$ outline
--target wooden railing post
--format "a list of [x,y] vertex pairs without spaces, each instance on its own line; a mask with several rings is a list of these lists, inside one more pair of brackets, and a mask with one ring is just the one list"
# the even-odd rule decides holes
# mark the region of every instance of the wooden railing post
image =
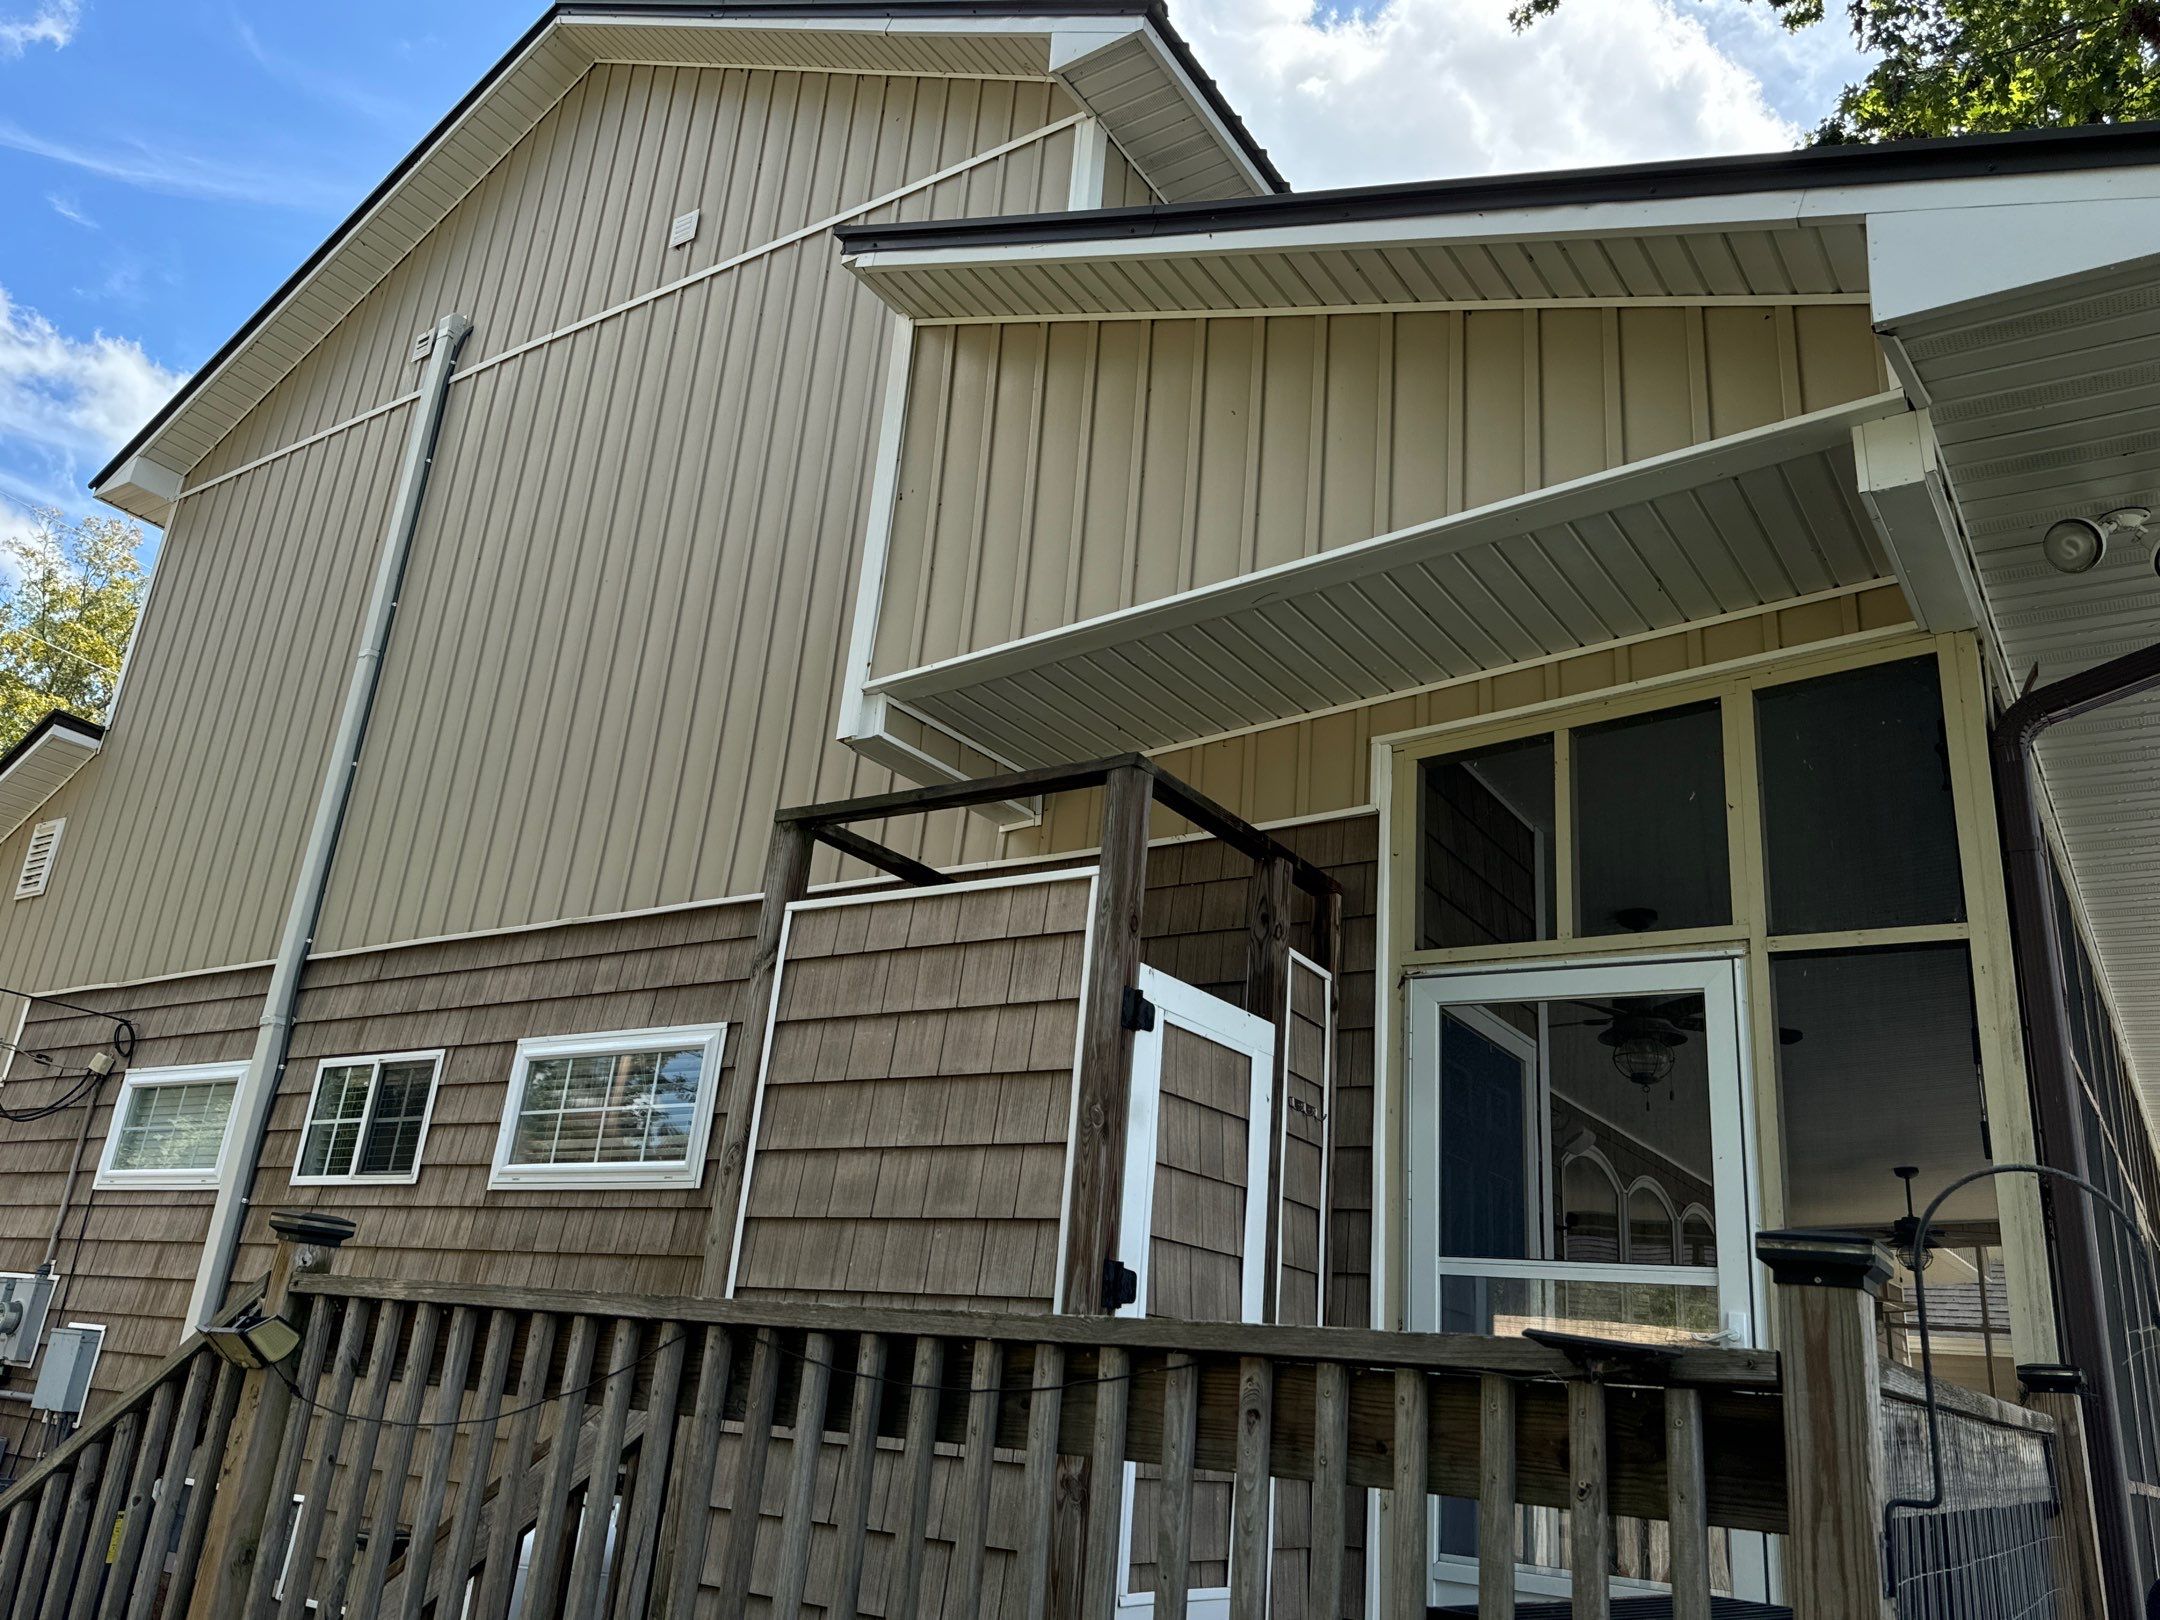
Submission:
[[[292,1387],[276,1368],[246,1371],[219,1468],[209,1520],[203,1534],[201,1570],[188,1611],[188,1620],[222,1620],[240,1613],[265,1536],[284,1521],[271,1500],[273,1477],[294,1398]],[[311,1327],[314,1297],[291,1288],[295,1276],[328,1270],[335,1252],[356,1232],[352,1221],[312,1211],[285,1211],[268,1217],[276,1243],[261,1309],[265,1315],[281,1315],[306,1337]]]
[[1883,1510],[1887,1492],[1880,1375],[1876,1336],[1876,1302],[1892,1271],[1889,1252],[1871,1239],[1834,1234],[1789,1231],[1759,1234],[1756,1253],[1780,1287],[1781,1361],[1789,1525],[1786,1594],[1796,1620],[1889,1620],[1895,1614],[1886,1594]]
[[2085,1380],[2078,1368],[2061,1365],[2025,1365],[2017,1368],[2025,1406],[2048,1417],[2054,1422],[2053,1457],[2057,1527],[2053,1552],[2063,1614],[2100,1616],[2106,1613],[2097,1516],[2084,1423]]

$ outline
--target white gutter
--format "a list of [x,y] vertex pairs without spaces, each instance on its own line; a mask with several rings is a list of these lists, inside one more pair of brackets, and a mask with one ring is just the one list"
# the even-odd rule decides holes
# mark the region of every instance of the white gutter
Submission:
[[255,1047],[232,1104],[240,1129],[228,1130],[218,1190],[182,1334],[208,1324],[223,1306],[249,1203],[255,1170],[286,1057],[303,969],[308,956],[366,734],[458,353],[471,330],[470,320],[454,312],[438,319],[399,469],[393,502],[347,691],[273,967]]

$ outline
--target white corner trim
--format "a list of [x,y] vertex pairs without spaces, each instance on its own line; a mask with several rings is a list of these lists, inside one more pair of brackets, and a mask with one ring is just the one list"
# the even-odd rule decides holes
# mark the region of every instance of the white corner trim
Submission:
[[[533,1189],[695,1187],[701,1182],[719,1089],[728,1023],[703,1024],[528,1038],[519,1042],[504,1097],[503,1114],[488,1183],[489,1191]],[[702,1047],[698,1094],[693,1106],[690,1138],[684,1160],[653,1164],[520,1165],[510,1159],[531,1062],[536,1058],[589,1055],[692,1046]]]
[[888,356],[878,435],[873,454],[873,476],[840,704],[839,740],[848,743],[877,729],[867,723],[864,695],[874,656],[898,496],[899,471],[914,350],[914,323],[905,316],[895,316]]
[[1089,113],[1076,125],[1067,203],[1068,211],[1092,211],[1104,207],[1109,140],[1099,117]]
[[[231,1153],[238,1084],[248,1069],[246,1061],[131,1069],[125,1075],[108,1123],[93,1186],[100,1191],[179,1189],[212,1189],[222,1186]],[[231,1080],[235,1086],[214,1163],[204,1168],[117,1169],[113,1164],[131,1099],[140,1091],[166,1086],[194,1084]]]
[[1988,622],[1977,575],[1939,456],[1930,414],[1923,410],[1857,423],[1852,431],[1857,493],[1890,560],[1918,625],[1926,631],[1968,631]]

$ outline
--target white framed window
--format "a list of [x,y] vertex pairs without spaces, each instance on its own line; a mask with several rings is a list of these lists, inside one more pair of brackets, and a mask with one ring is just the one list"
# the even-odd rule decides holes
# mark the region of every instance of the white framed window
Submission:
[[243,1062],[131,1070],[126,1074],[107,1133],[95,1183],[100,1189],[217,1187],[237,1086],[247,1067]]
[[38,823],[33,829],[27,845],[15,895],[16,900],[38,897],[45,893],[65,826],[65,817]]
[[443,1055],[441,1050],[324,1059],[318,1067],[291,1179],[293,1183],[314,1185],[375,1182],[410,1184],[417,1180]]
[[725,1023],[530,1039],[518,1046],[489,1184],[491,1188],[596,1186],[695,1186],[701,1177],[723,1060]]

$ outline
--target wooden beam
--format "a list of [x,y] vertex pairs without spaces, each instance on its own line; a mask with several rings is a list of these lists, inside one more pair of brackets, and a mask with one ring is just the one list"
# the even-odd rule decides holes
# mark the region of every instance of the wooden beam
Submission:
[[1106,780],[1097,883],[1086,963],[1075,1115],[1070,1123],[1072,1159],[1061,1297],[1065,1313],[1103,1315],[1105,1269],[1117,1254],[1129,1101],[1132,1035],[1123,1018],[1126,991],[1137,984],[1148,853],[1148,827],[1155,777],[1141,766],[1123,766]]
[[764,1058],[770,1008],[776,986],[787,906],[806,895],[815,838],[808,827],[784,823],[776,824],[763,876],[763,902],[742,1012],[742,1038],[734,1043],[734,1059],[723,1098],[723,1141],[706,1232],[699,1286],[702,1295],[715,1298],[725,1292],[749,1153],[753,1098]]
[[814,831],[817,840],[838,851],[911,884],[924,887],[945,885],[955,880],[951,876],[921,862],[892,850],[841,825],[818,826]]
[[1270,1083],[1271,1113],[1265,1124],[1269,1183],[1264,1230],[1262,1320],[1274,1321],[1280,1314],[1279,1304],[1282,1189],[1280,1185],[1281,1155],[1287,1099],[1289,933],[1292,891],[1290,866],[1278,856],[1256,860],[1248,886],[1244,1009],[1268,1021],[1275,1031]]

